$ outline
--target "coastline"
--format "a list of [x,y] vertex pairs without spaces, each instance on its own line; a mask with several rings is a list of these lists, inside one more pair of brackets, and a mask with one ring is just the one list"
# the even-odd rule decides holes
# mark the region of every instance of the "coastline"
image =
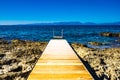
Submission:
[[89,48],[86,46],[81,44],[75,43],[71,44],[71,45],[78,55],[86,67],[90,68],[89,71],[91,71],[92,74],[95,79],[96,80],[119,80],[120,78],[120,62],[119,64],[120,60],[120,47],[118,48],[111,48],[99,49]]
[[[41,55],[47,44],[47,42],[35,42],[31,41],[17,40],[11,40],[11,42],[10,43],[6,41],[2,40],[1,42],[0,40],[0,79],[5,80],[7,79],[12,80],[26,80],[28,76],[35,64],[38,59]],[[120,62],[119,64],[120,58],[120,48],[112,48],[98,49],[90,48],[85,45],[77,43],[72,43],[71,45],[72,47],[85,64],[90,65],[90,68],[94,70],[94,74],[96,74],[97,78],[101,80],[105,79],[116,80],[120,78]]]
[[0,80],[26,80],[29,74],[34,66],[36,62],[39,58],[41,55],[47,44],[47,42],[36,42],[30,41],[16,40],[12,40],[11,43],[9,43],[6,41],[1,41],[0,44]]

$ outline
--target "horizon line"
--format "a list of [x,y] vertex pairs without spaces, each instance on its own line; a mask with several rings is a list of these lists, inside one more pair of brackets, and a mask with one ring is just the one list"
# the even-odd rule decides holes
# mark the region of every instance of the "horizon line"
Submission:
[[75,21],[26,21],[22,20],[24,21],[0,21],[0,25],[23,25],[36,24],[48,24],[61,23],[67,23],[71,22],[72,23],[77,23],[75,22],[83,24],[90,23],[92,23],[97,25],[98,24],[106,24],[115,23],[119,23],[120,26],[120,21],[108,22],[101,22],[97,23],[99,22],[95,22],[89,21],[89,22]]

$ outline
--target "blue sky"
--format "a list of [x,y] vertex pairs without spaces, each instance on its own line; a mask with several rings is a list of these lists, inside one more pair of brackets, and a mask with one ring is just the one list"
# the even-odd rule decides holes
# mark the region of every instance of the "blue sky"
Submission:
[[47,22],[68,21],[72,21],[89,22],[94,22],[98,23],[109,22],[113,22],[120,21],[120,0],[0,0],[0,23],[2,24],[19,23],[26,23],[43,22]]

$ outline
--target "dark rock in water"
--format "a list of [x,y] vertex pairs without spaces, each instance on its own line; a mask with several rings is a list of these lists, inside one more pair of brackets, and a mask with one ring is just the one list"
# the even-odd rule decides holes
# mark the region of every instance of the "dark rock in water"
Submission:
[[120,37],[120,33],[115,33],[107,32],[103,32],[99,34],[102,36],[109,37]]
[[91,45],[98,46],[103,45],[103,43],[97,42],[87,42]]

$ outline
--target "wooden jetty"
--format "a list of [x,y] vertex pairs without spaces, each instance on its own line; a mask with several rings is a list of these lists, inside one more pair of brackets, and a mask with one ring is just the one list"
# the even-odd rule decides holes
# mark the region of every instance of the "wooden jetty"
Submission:
[[29,76],[28,79],[29,80],[93,80],[93,77],[91,75],[80,60],[73,50],[65,39],[52,39],[48,44],[42,55],[39,59]]

